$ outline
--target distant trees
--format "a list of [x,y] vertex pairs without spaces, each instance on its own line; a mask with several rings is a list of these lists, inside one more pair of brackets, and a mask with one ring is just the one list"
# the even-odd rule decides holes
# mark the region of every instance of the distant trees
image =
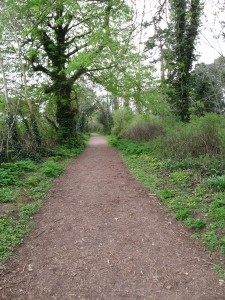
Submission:
[[223,113],[225,108],[225,58],[221,56],[215,60],[212,64],[208,64],[200,63],[202,64],[197,64],[191,75],[191,97],[192,105],[196,114],[201,115],[207,112]]
[[[27,131],[27,135],[29,135],[33,149],[41,149],[41,135],[39,131],[37,119],[34,106],[31,100],[29,85],[28,65],[24,57],[24,51],[22,43],[23,37],[21,36],[22,24],[19,19],[14,18],[16,15],[11,6],[7,6],[8,2],[4,0],[1,7],[1,26],[0,49],[1,62],[0,66],[2,81],[4,87],[5,109],[3,113],[5,115],[8,134],[3,133],[3,143],[8,152],[9,153],[15,151],[19,152],[21,149],[21,145],[19,138],[18,120],[21,119],[24,123]],[[26,116],[24,119],[24,111],[26,111]]]
[[[155,29],[155,33],[146,44],[146,48],[150,49],[156,46],[160,49],[159,59],[161,66],[161,83],[166,84],[168,96],[169,96],[168,101],[169,102],[171,111],[179,116],[181,120],[185,122],[189,121],[191,112],[191,100],[190,96],[191,88],[190,84],[192,67],[195,59],[195,47],[199,29],[201,12],[202,12],[202,5],[200,0],[193,0],[189,1],[185,0],[168,0],[160,2],[158,10],[151,24],[153,23]],[[167,13],[169,12],[168,22],[166,24],[164,17]]]

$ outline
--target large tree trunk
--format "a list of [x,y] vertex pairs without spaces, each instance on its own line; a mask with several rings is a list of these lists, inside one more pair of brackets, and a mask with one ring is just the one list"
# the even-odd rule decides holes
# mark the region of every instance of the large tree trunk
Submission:
[[171,86],[173,89],[170,99],[171,103],[174,105],[175,111],[180,117],[183,122],[188,122],[190,119],[190,76],[193,63],[195,57],[194,53],[195,47],[195,43],[198,32],[202,7],[200,0],[192,0],[188,2],[185,0],[170,0],[171,7],[172,23],[173,30],[172,33],[174,37],[172,40],[174,44],[170,46],[172,46],[172,51],[174,63],[172,73],[172,81]]
[[189,122],[190,120],[190,99],[188,86],[189,82],[184,82],[184,81],[182,82],[183,86],[181,88],[180,95],[181,97],[179,102],[178,103],[178,108],[180,117],[182,122]]
[[71,145],[76,141],[74,141],[77,136],[76,135],[76,117],[78,113],[78,111],[77,110],[72,108],[71,103],[72,99],[71,101],[72,84],[69,83],[64,80],[64,81],[60,80],[58,83],[57,89],[55,93],[56,95],[56,103],[57,107],[56,116],[58,127],[57,136],[59,143],[65,143]]

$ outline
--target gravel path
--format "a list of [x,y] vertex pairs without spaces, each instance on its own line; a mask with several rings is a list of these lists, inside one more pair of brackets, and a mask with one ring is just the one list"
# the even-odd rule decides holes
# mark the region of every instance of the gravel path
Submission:
[[63,176],[56,180],[54,186],[47,197],[44,209],[35,217],[36,223],[33,230],[26,238],[22,246],[17,249],[11,262],[5,265],[0,286],[0,299],[42,300],[85,299],[125,299],[188,300],[199,299],[204,300],[225,299],[225,284],[218,277],[212,268],[212,263],[206,252],[190,239],[188,235],[181,225],[167,218],[164,208],[135,180],[124,165],[119,156],[117,150],[108,145],[103,137],[93,135],[86,150],[73,162],[69,166]]

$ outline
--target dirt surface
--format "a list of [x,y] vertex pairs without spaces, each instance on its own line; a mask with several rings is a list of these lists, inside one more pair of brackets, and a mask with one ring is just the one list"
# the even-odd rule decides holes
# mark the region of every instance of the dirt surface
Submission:
[[135,180],[124,165],[119,156],[117,150],[108,145],[103,137],[93,136],[83,154],[70,164],[63,176],[56,180],[54,185],[47,198],[45,207],[35,218],[37,223],[25,240],[24,244],[18,248],[13,257],[2,269],[2,275],[0,293],[0,299],[20,299],[45,300],[58,299],[127,299],[188,300],[199,299],[204,300],[225,299],[225,285],[218,277],[212,268],[212,262],[205,250],[194,243],[181,225],[167,218],[164,208]]

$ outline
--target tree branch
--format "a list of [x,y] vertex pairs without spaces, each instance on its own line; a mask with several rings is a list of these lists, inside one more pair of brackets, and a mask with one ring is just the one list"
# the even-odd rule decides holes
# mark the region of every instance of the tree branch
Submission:
[[55,130],[56,132],[59,128],[55,121],[52,120],[46,115],[44,116],[49,123]]
[[53,61],[55,60],[55,54],[54,54],[56,51],[56,47],[54,43],[44,30],[39,30],[39,39],[44,48],[45,51],[50,60]]
[[75,74],[71,76],[70,80],[72,83],[76,81],[78,79],[84,74],[87,72],[87,69],[83,67],[81,67]]
[[72,26],[68,28],[68,32],[69,31],[73,28],[78,26],[83,23],[84,23],[92,18],[90,17],[87,18],[77,23],[72,25]]
[[66,42],[69,46],[71,44],[77,39],[79,39],[91,33],[91,30],[89,30],[89,31],[79,35],[75,36],[70,40]]
[[34,62],[31,62],[32,69],[36,72],[39,71],[44,73],[51,77],[52,76],[52,72],[43,66],[39,64],[38,65],[34,65]]
[[69,53],[65,55],[67,58],[76,53],[80,50],[84,48],[89,44],[87,43],[85,43],[85,44],[79,47],[77,47],[73,50],[69,52]]
[[109,69],[113,69],[112,68],[117,66],[119,64],[114,64],[116,65],[111,65],[106,67],[102,67],[90,69],[87,69],[86,73],[87,72],[92,72],[105,70]]

